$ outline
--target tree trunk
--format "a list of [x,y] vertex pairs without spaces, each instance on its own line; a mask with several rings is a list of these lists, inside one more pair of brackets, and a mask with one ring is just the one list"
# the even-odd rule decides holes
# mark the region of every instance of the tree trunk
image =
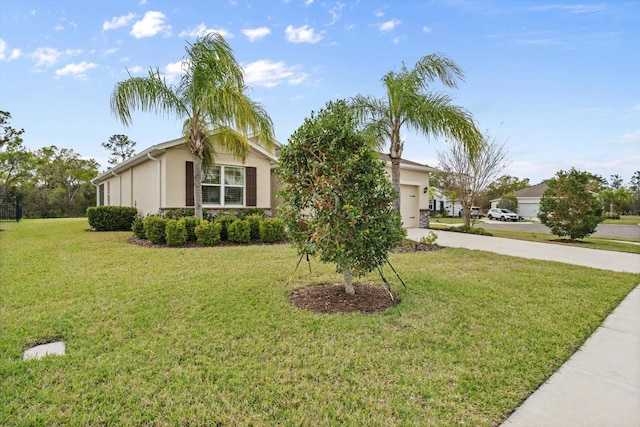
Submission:
[[610,214],[613,215],[614,213],[614,204],[613,199],[610,203]]
[[194,216],[202,220],[203,219],[202,206],[202,159],[198,156],[194,154],[194,165],[193,169],[194,177],[193,181],[194,183]]
[[400,158],[395,158],[391,157],[392,169],[392,182],[393,188],[397,193],[397,197],[394,201],[393,205],[396,210],[400,213],[401,212],[400,183]]
[[344,271],[344,281],[345,293],[349,295],[353,295],[355,294],[355,290],[352,281],[352,277],[351,270],[347,267]]

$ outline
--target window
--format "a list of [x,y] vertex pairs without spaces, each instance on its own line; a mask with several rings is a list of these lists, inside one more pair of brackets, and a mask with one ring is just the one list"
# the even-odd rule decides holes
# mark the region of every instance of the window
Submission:
[[243,206],[245,197],[245,169],[241,167],[223,166],[215,166],[203,171],[202,184],[202,196],[203,204],[226,206]]

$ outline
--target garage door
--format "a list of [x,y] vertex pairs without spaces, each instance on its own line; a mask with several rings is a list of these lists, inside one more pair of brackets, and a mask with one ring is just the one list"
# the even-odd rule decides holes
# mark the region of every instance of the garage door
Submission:
[[539,210],[539,203],[535,202],[520,202],[518,205],[518,213],[521,217],[528,218],[536,218]]
[[401,215],[404,228],[417,228],[419,224],[418,198],[417,195],[418,187],[409,185],[401,185],[400,191],[401,201]]

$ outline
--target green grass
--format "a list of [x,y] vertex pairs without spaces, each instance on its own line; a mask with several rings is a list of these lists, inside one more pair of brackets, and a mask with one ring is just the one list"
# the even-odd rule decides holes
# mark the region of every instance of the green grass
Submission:
[[462,224],[464,223],[464,219],[455,217],[443,217],[439,218],[432,218],[429,223],[444,224]]
[[[386,425],[456,425],[489,426],[498,424],[567,359],[640,280],[640,276],[539,261],[528,261],[482,252],[448,248],[437,252],[392,254],[392,263],[409,287],[399,287],[401,316],[395,309],[375,314],[325,315],[298,310],[288,303],[288,294],[296,287],[340,280],[331,267],[313,261],[311,274],[303,265],[285,288],[298,258],[288,245],[175,249],[144,248],[126,243],[131,233],[90,233],[85,219],[64,220],[30,220],[0,226],[0,278],[2,292],[0,303],[0,425]],[[60,339],[67,344],[67,355],[35,361],[21,361],[22,352],[33,344]],[[374,274],[362,280],[380,282]]]
[[602,223],[607,224],[630,225],[636,225],[640,224],[640,215],[630,215],[624,216],[624,215],[617,219],[607,219]]

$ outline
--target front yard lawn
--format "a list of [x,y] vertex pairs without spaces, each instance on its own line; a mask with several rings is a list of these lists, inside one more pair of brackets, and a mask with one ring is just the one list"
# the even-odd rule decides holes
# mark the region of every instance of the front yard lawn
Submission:
[[[288,245],[198,248],[147,248],[126,243],[131,233],[89,233],[86,219],[32,220],[0,225],[0,378],[0,425],[454,425],[491,426],[500,423],[583,343],[601,322],[640,281],[640,276],[539,261],[526,261],[493,254],[449,248],[440,251],[392,254],[392,263],[407,284],[406,290],[393,280],[402,300],[398,307],[380,313],[328,315],[297,310],[287,300],[294,287],[341,280],[331,267],[312,261],[312,272],[302,265],[285,288],[298,258]],[[33,344],[58,340],[66,342],[67,356],[21,361],[22,352]],[[379,277],[372,275],[362,281],[380,283]]]

